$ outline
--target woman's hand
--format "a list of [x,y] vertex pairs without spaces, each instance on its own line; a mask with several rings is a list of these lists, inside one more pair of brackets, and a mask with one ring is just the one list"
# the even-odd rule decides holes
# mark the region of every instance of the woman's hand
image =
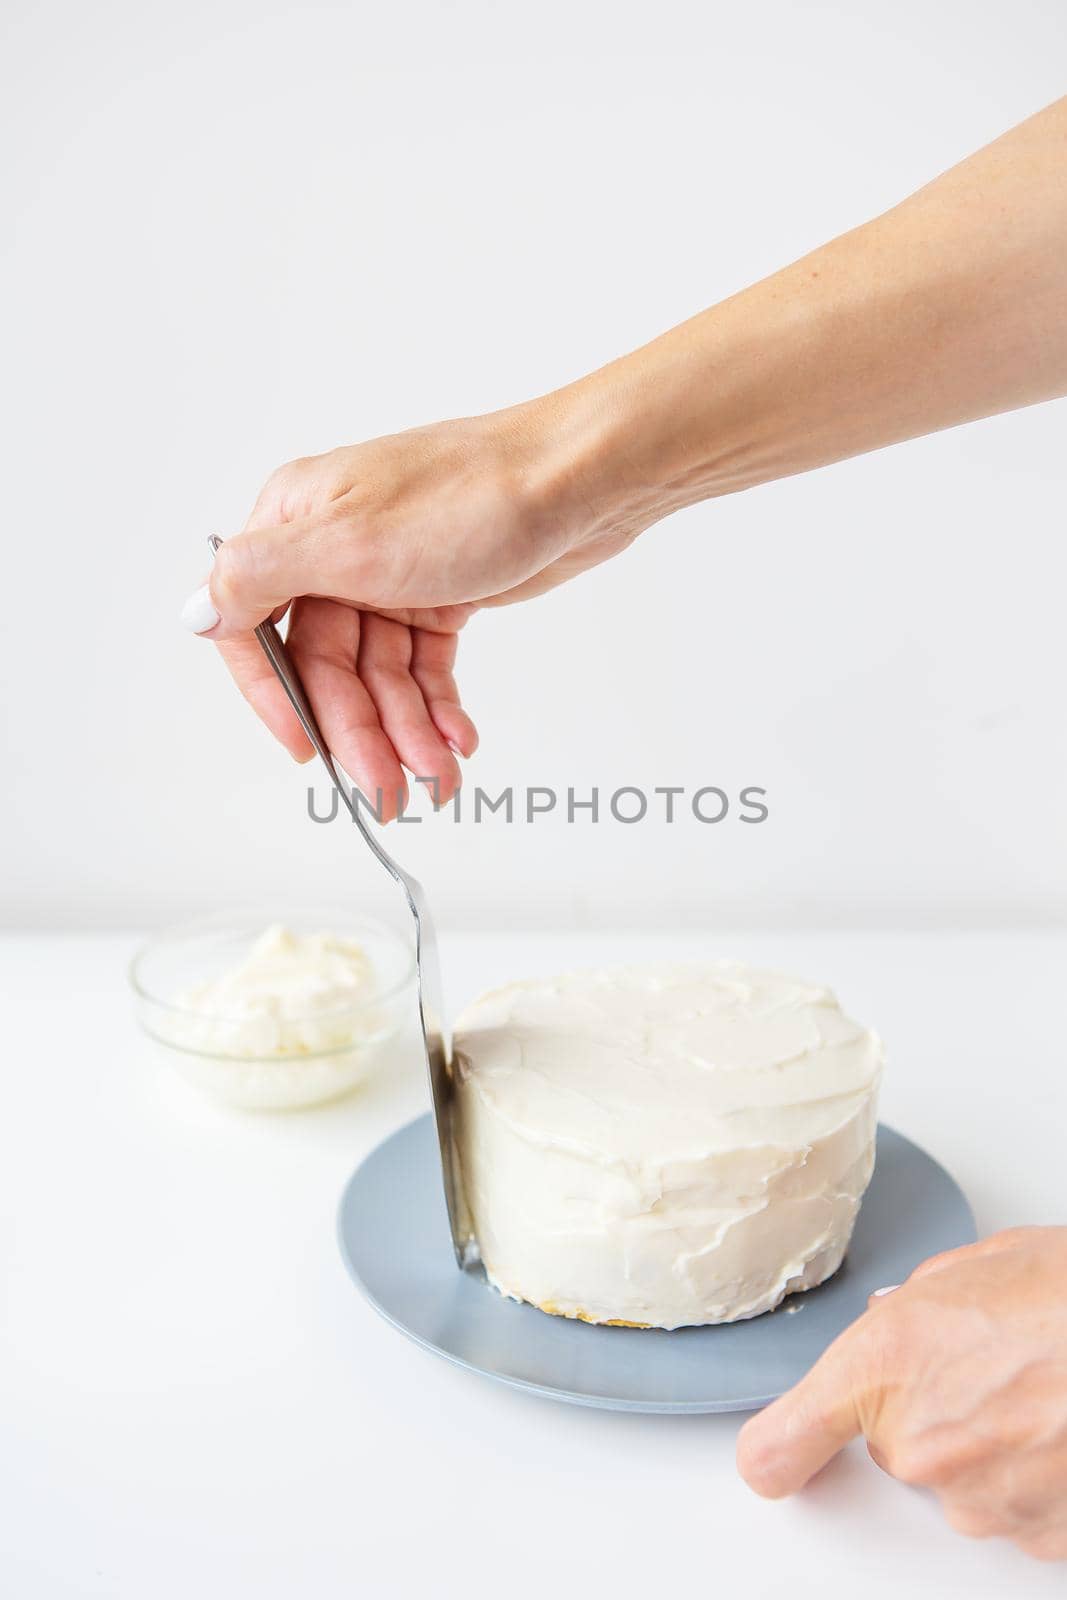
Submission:
[[290,612],[287,640],[326,740],[337,759],[372,803],[380,799],[384,818],[394,816],[407,791],[402,768],[436,782],[438,799],[447,801],[461,781],[455,755],[469,756],[478,744],[474,725],[462,706],[453,674],[458,631],[478,607],[508,603],[543,592],[623,548],[644,523],[594,507],[575,487],[580,447],[561,444],[566,428],[564,401],[551,399],[484,418],[448,422],[290,463],[269,478],[242,533],[224,542],[207,584],[188,602],[184,616],[189,626],[216,642],[245,698],[298,761],[311,758],[311,747],[250,630],[266,618]]
[[1067,393],[1067,186],[1063,182],[1067,98],[1011,131],[898,207],[600,371],[544,399],[484,418],[444,423],[294,463],[271,477],[244,532],[222,546],[209,582],[187,605],[188,626],[218,641],[245,696],[299,760],[311,752],[249,630],[293,605],[289,640],[327,741],[369,799],[380,789],[391,815],[405,765],[450,796],[460,779],[453,752],[470,753],[477,739],[451,676],[458,630],[476,608],[539,594],[623,548],[643,529],[675,509],[1012,407]]
[[840,1336],[800,1384],[745,1425],[738,1439],[740,1473],[754,1490],[773,1499],[796,1491],[856,1434],[863,1434],[877,1464],[902,1481],[935,1489],[951,1527],[972,1537],[1005,1536],[1036,1558],[1067,1559],[1067,1227],[1013,1229],[924,1262],[899,1289],[872,1297],[867,1313]]

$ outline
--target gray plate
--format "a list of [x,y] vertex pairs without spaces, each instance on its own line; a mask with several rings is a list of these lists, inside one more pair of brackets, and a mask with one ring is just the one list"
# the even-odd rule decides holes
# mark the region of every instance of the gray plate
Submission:
[[549,1315],[503,1297],[489,1287],[480,1268],[460,1273],[455,1265],[441,1185],[433,1122],[426,1114],[388,1138],[359,1166],[342,1195],[338,1221],[341,1252],[355,1281],[376,1311],[411,1339],[462,1367],[557,1400],[612,1409],[675,1413],[741,1411],[761,1408],[796,1383],[837,1335],[863,1311],[872,1289],[901,1282],[920,1261],[939,1251],[975,1240],[973,1215],[954,1179],[926,1153],[894,1130],[879,1126],[875,1174],[861,1209],[845,1263],[834,1277],[815,1290],[788,1299],[775,1311],[741,1323],[666,1331],[600,1327]]

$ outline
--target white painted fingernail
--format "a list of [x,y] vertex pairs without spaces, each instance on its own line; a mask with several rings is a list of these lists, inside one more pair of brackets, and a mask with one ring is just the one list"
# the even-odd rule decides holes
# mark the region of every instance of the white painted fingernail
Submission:
[[887,1295],[897,1290],[900,1286],[899,1284],[894,1284],[879,1288],[872,1292],[871,1298],[879,1297]]
[[196,634],[207,632],[219,622],[220,617],[212,601],[209,586],[205,584],[195,591],[184,604],[181,614],[182,625]]

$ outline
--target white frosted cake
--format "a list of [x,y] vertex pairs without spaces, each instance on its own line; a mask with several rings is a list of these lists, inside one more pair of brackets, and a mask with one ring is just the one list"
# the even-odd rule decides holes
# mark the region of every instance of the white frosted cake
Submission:
[[666,1328],[750,1318],[825,1280],[840,1266],[873,1165],[881,1046],[876,1036],[845,1017],[830,990],[731,962],[584,972],[510,985],[477,999],[456,1022],[456,1152],[469,1229],[494,1287],[551,1313],[591,1321]]

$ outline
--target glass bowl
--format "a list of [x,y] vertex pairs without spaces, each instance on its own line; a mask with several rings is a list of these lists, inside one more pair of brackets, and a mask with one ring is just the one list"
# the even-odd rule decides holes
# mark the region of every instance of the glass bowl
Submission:
[[[255,909],[226,912],[186,922],[155,935],[135,955],[128,971],[139,1023],[169,1064],[196,1087],[229,1104],[254,1109],[287,1109],[325,1102],[349,1092],[366,1076],[385,1044],[416,1011],[413,942],[383,921],[330,904],[293,909],[274,919]],[[220,1002],[196,996],[199,986],[215,983],[241,966],[258,940],[275,925],[299,936],[330,934],[360,946],[370,967],[357,995],[340,1001],[321,988],[315,1004],[299,990],[275,993],[261,981],[255,995]]]

